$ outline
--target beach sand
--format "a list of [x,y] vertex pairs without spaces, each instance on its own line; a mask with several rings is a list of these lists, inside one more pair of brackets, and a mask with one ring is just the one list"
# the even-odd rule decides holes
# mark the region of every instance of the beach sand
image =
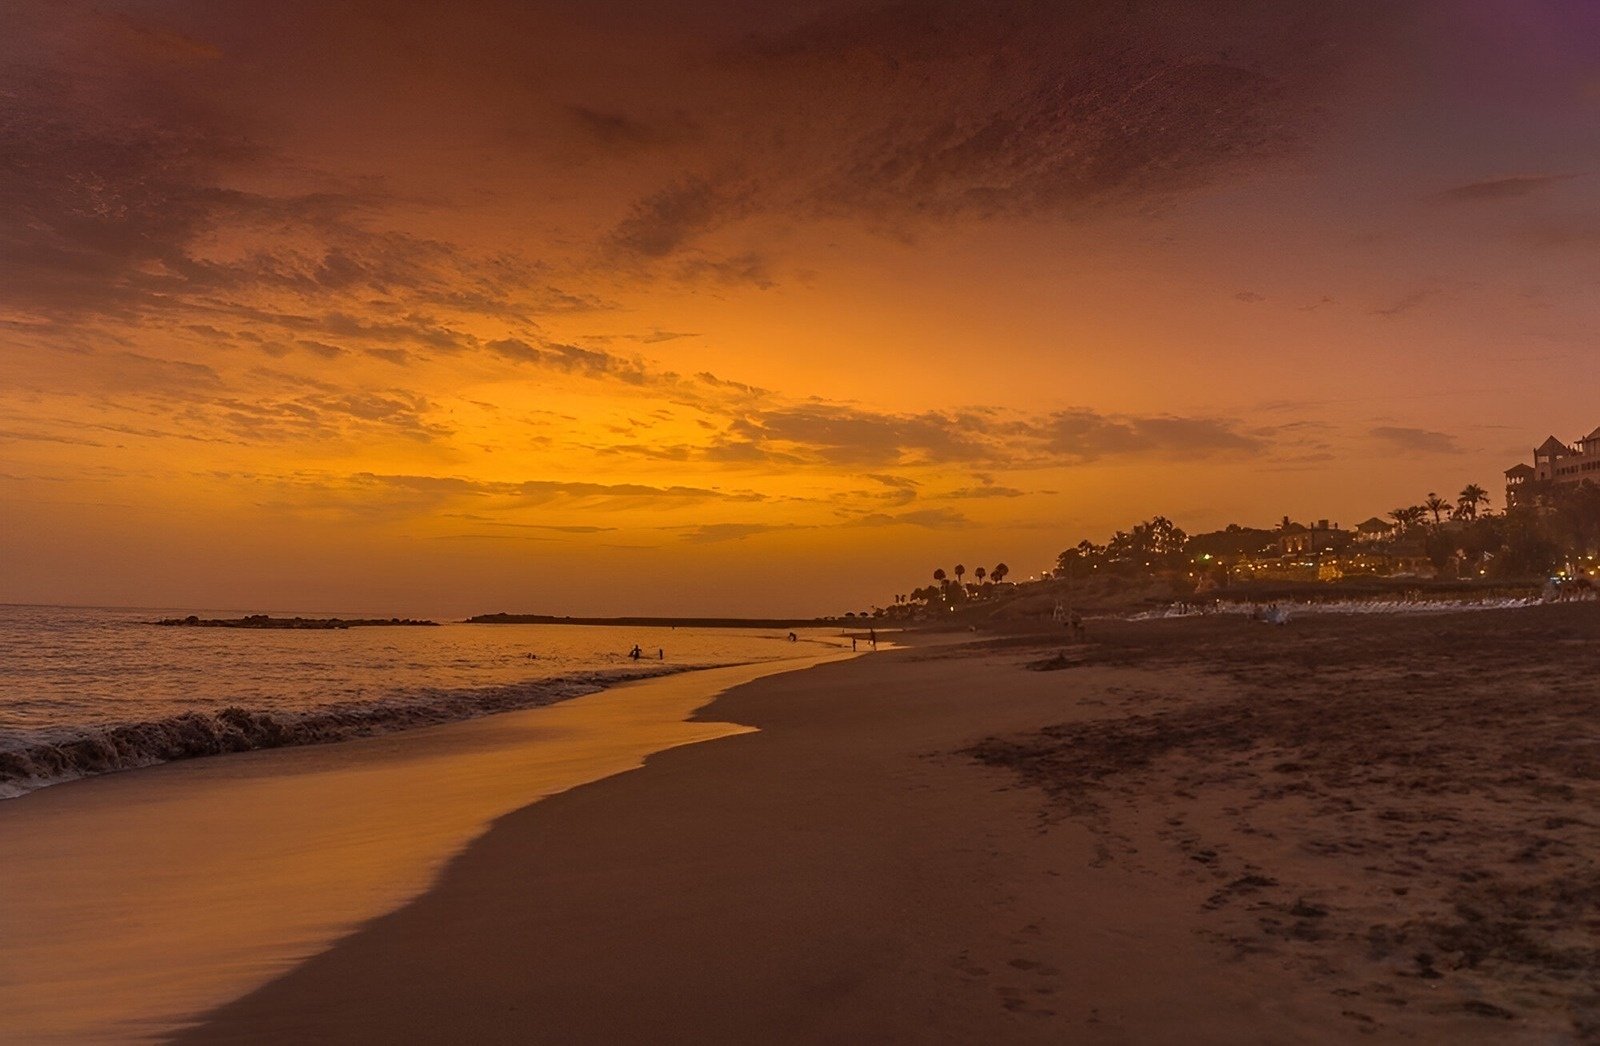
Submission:
[[769,678],[729,692],[700,715],[760,730],[655,755],[637,772],[593,783],[507,815],[449,865],[431,890],[183,1034],[181,1042],[1075,1042],[1572,1041],[1597,1034],[1599,823],[1600,607],[1580,605],[1425,617],[1300,619],[1281,629],[1229,617],[1096,627],[1081,647],[1027,635],[960,646],[902,650]]
[[0,1043],[118,1043],[160,1039],[190,1018],[271,980],[364,923],[422,892],[448,860],[500,816],[551,794],[639,767],[650,753],[743,732],[749,728],[705,718],[685,721],[720,690],[787,669],[849,654],[823,653],[788,660],[698,671],[621,684],[602,692],[542,707],[331,745],[292,747],[186,761],[58,785],[0,805],[0,939]]

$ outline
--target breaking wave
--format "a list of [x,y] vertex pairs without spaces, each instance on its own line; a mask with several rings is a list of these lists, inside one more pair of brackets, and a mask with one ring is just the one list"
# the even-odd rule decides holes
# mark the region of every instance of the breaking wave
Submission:
[[587,672],[523,683],[462,690],[423,690],[378,701],[341,703],[303,711],[257,711],[239,707],[193,711],[149,721],[62,728],[35,737],[0,737],[0,799],[12,798],[50,784],[189,758],[280,747],[321,744],[538,707],[589,694],[626,681],[674,674],[715,666],[697,665]]

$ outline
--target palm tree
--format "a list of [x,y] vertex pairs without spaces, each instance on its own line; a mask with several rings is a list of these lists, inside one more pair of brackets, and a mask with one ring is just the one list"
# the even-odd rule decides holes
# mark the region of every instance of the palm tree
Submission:
[[1408,532],[1421,521],[1428,511],[1425,506],[1410,506],[1391,510],[1388,515],[1396,522],[1398,529],[1402,532]]
[[933,573],[933,579],[939,584],[941,591],[945,586],[947,575],[943,568],[938,568]]
[[1478,505],[1488,506],[1490,498],[1486,490],[1475,484],[1468,484],[1460,493],[1458,497],[1458,504],[1461,514],[1467,519],[1476,519]]
[[997,564],[990,575],[993,582],[1000,583],[1009,574],[1009,567],[1003,562]]
[[984,567],[980,566],[974,569],[974,575],[978,585],[982,585],[984,579],[987,575],[987,571]]
[[961,579],[967,571],[964,565],[958,563],[954,568],[954,573],[958,587],[961,583]]
[[1450,503],[1433,492],[1429,492],[1423,506],[1427,511],[1432,513],[1435,525],[1440,524],[1441,512],[1448,507]]

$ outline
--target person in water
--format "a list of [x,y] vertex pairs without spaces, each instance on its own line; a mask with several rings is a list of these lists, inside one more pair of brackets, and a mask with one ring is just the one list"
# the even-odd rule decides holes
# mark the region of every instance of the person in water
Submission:
[[641,658],[642,654],[640,646],[636,644],[631,650],[629,654],[630,658],[637,661]]

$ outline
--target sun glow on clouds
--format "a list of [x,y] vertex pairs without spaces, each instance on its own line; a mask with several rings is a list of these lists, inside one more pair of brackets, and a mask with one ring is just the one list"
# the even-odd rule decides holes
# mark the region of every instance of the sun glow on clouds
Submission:
[[[437,610],[813,612],[879,599],[947,559],[1043,561],[1078,538],[1160,511],[1198,527],[1296,514],[1363,516],[1417,488],[1493,479],[1506,454],[1551,421],[1546,382],[1530,382],[1505,349],[1561,367],[1585,351],[1595,317],[1591,141],[1569,131],[1596,116],[1592,52],[1565,31],[1559,63],[1544,63],[1548,25],[1587,17],[1563,4],[1511,8],[1484,2],[1463,22],[1439,5],[1234,3],[1201,15],[1193,4],[826,4],[806,15],[786,5],[634,5],[392,4],[383,17],[290,2],[247,20],[209,4],[68,6],[18,4],[15,32],[0,44],[0,518],[6,548],[0,599]],[[1502,116],[1460,110],[1443,80],[1421,91],[1412,71],[1451,68],[1494,45]]]

